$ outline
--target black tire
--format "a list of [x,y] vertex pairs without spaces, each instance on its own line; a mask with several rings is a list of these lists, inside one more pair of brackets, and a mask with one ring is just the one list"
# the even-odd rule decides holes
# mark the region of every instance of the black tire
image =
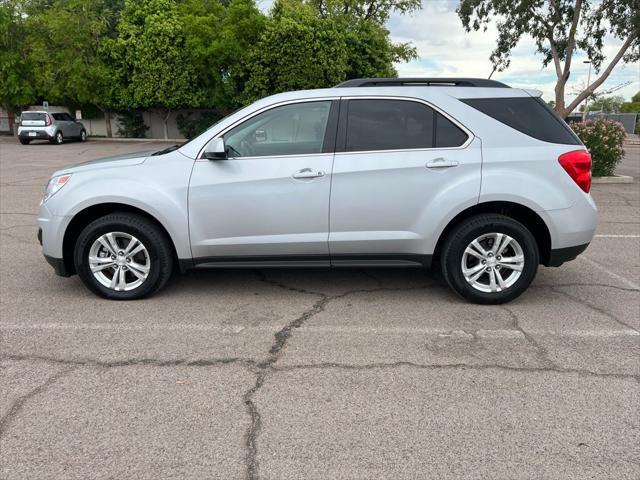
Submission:
[[58,145],[62,144],[64,140],[64,137],[61,131],[56,131],[53,138],[49,141],[52,143]]
[[[443,246],[440,261],[442,275],[450,287],[458,294],[469,301],[480,304],[499,304],[506,303],[516,298],[526,290],[535,277],[539,262],[539,252],[537,243],[531,232],[523,225],[517,221],[504,215],[496,214],[481,214],[465,220],[458,225],[448,234]],[[520,275],[514,283],[501,291],[491,292],[480,291],[467,282],[463,274],[462,267],[463,256],[466,248],[477,238],[489,233],[499,233],[509,235],[518,243],[522,250],[524,262]],[[510,269],[500,271],[510,273]]]
[[80,136],[79,138],[81,142],[86,142],[87,140],[87,135],[85,130],[83,129],[80,134]]
[[[82,231],[77,240],[74,252],[74,259],[76,271],[83,282],[91,291],[107,299],[128,300],[143,298],[152,295],[165,285],[172,273],[173,267],[173,252],[170,241],[165,232],[155,223],[140,215],[123,212],[117,212],[100,218],[92,222]],[[121,232],[134,236],[146,247],[149,257],[149,269],[148,276],[141,285],[131,290],[125,291],[116,291],[100,283],[91,271],[88,260],[91,247],[100,236],[110,232]]]
[[22,145],[29,145],[30,141],[31,140],[27,139],[20,138],[19,140]]

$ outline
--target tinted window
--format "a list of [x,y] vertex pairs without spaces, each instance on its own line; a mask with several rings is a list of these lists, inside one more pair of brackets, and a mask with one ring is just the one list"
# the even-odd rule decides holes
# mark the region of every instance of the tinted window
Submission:
[[45,121],[45,115],[44,113],[34,112],[22,112],[21,115],[21,121],[36,121],[40,120],[41,121]]
[[468,135],[447,118],[436,112],[436,136],[435,147],[459,147],[467,141]]
[[428,148],[433,147],[434,117],[434,111],[427,106],[413,101],[393,100],[350,100],[348,105],[346,143],[346,151],[359,151]]
[[65,121],[66,119],[65,114],[61,113],[53,113],[52,115],[55,120],[60,121]]
[[521,98],[495,98],[467,99],[462,101],[485,114],[519,131],[539,140],[552,143],[577,145],[581,143],[567,125],[539,98],[525,97]]
[[229,155],[233,157],[291,155],[321,153],[331,102],[326,100],[317,102],[297,103],[274,108],[257,115],[235,127],[224,135],[225,142],[229,151]]

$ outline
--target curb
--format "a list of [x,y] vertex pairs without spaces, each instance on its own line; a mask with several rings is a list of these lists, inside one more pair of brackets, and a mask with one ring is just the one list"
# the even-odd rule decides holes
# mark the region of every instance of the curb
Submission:
[[592,184],[628,184],[634,182],[634,178],[630,176],[622,175],[613,175],[615,176],[593,177],[592,180]]
[[182,143],[186,142],[186,139],[169,139],[147,138],[134,138],[114,137],[110,137],[88,136],[87,138],[92,141],[120,142],[131,142],[148,143],[152,142],[157,143]]

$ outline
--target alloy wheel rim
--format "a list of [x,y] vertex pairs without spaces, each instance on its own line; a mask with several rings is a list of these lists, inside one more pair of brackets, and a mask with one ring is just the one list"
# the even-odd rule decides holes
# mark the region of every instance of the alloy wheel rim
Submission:
[[122,232],[109,232],[98,237],[91,246],[88,257],[89,267],[95,279],[103,286],[115,291],[129,291],[137,288],[145,282],[150,272],[150,257],[147,249],[141,241],[132,235]]
[[63,138],[61,133],[59,133],[56,135],[56,139],[57,143],[62,143]]
[[511,236],[496,232],[481,235],[472,241],[464,250],[461,263],[462,273],[466,282],[476,290],[486,293],[498,293],[506,290],[515,284],[521,276],[525,263],[523,250],[519,243]]

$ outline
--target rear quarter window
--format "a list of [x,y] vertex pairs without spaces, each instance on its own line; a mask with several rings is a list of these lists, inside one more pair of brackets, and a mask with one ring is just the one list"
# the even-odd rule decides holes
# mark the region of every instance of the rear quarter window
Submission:
[[559,116],[539,98],[527,97],[518,97],[516,98],[487,98],[465,99],[461,101],[502,123],[531,137],[550,143],[574,145],[580,145],[579,139]]

